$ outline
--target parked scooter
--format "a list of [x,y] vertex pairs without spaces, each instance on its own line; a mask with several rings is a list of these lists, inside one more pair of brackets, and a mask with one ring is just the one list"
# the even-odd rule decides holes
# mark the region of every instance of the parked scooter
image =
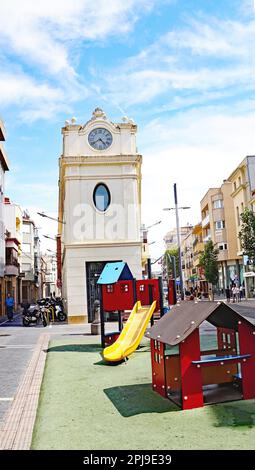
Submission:
[[47,326],[47,322],[46,317],[42,309],[35,304],[24,303],[21,305],[23,308],[23,314],[22,312],[23,318],[23,326],[27,327],[31,325],[29,324],[33,324],[37,325],[41,323],[42,323],[45,328]]
[[62,299],[58,298],[55,299],[51,298],[44,298],[46,299],[42,299],[38,300],[38,305],[46,310],[49,321],[62,321],[60,322],[66,321],[67,317],[66,313],[64,311],[63,303]]

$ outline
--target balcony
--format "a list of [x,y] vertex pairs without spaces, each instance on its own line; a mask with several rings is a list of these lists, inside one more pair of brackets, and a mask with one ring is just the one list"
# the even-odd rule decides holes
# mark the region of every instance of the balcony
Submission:
[[23,279],[24,281],[28,281],[35,282],[35,275],[33,270],[28,270],[30,271],[25,271],[24,273],[25,275]]
[[204,228],[210,224],[210,218],[208,213],[207,215],[202,221],[202,228]]
[[203,243],[206,243],[210,241],[211,239],[211,233],[210,233],[205,237],[203,239]]
[[18,265],[14,264],[6,264],[5,269],[5,275],[8,276],[19,276],[19,263],[16,264]]

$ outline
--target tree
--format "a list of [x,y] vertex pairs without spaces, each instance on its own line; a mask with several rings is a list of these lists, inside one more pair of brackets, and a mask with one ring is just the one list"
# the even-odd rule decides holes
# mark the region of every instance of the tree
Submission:
[[179,269],[179,256],[178,249],[177,247],[175,248],[166,250],[165,254],[164,255],[164,262],[167,268],[167,272],[168,278],[174,277],[173,276],[173,272],[172,265],[171,256],[174,256],[176,260],[176,277],[179,277],[180,274]]
[[243,253],[248,256],[250,261],[255,262],[255,215],[252,210],[250,210],[246,208],[240,217],[241,217],[242,226],[239,235],[240,240],[242,249],[243,249]]
[[199,260],[200,266],[204,267],[206,280],[214,286],[216,286],[218,282],[219,278],[218,265],[218,256],[219,250],[215,248],[213,242],[210,240],[205,246],[205,248],[203,254],[202,253]]

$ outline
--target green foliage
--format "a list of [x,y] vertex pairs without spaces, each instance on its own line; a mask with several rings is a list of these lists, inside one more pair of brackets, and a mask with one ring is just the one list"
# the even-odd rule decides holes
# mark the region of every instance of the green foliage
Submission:
[[219,277],[218,268],[218,253],[219,253],[218,249],[215,249],[212,241],[210,240],[205,246],[204,252],[200,257],[199,261],[200,265],[204,268],[206,280],[213,285],[217,285]]
[[168,277],[173,277],[172,267],[171,256],[174,256],[176,260],[176,277],[179,277],[179,258],[178,249],[177,247],[166,251],[164,255],[164,263],[165,263],[167,267],[167,271]]
[[255,259],[255,216],[254,212],[246,208],[242,214],[241,215],[241,219],[242,225],[240,233],[239,231],[239,236],[241,244],[244,254],[248,256],[250,260],[254,263]]

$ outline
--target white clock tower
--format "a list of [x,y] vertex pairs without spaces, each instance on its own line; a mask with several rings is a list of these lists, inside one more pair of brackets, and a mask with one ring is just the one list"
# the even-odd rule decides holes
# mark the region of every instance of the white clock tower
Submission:
[[142,273],[142,244],[140,235],[141,219],[141,169],[142,157],[137,153],[136,142],[137,125],[131,120],[125,117],[120,124],[112,123],[101,109],[97,108],[93,113],[91,119],[84,125],[77,125],[75,117],[62,128],[63,140],[63,153],[59,161],[59,221],[59,232],[61,236],[62,266],[62,294],[67,299],[68,317],[69,322],[74,323],[93,321],[93,303],[98,297],[97,280],[106,262],[115,261],[123,261],[127,262],[134,276],[139,279]]

